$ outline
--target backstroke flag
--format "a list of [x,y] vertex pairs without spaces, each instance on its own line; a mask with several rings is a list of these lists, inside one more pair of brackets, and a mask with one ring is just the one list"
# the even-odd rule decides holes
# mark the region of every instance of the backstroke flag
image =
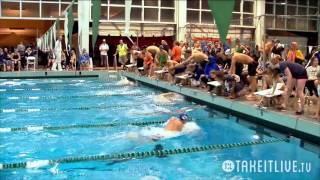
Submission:
[[56,26],[56,33],[58,39],[60,35],[60,20],[58,17],[56,20],[56,24],[55,22]]
[[65,46],[68,53],[68,10],[65,14],[64,29],[64,33],[65,39],[64,37],[65,41]]
[[92,28],[92,45],[93,51],[94,49],[99,32],[99,23],[101,15],[101,0],[93,0],[95,1],[91,1],[93,2],[92,11],[92,21],[93,19]]
[[70,7],[69,7],[68,11],[67,15],[68,13],[68,36],[70,43],[69,42],[71,48],[72,46],[72,36],[74,23],[73,10],[73,1]]
[[132,0],[126,0],[125,3],[125,35],[128,36],[129,36],[130,23],[130,19],[131,9]]
[[226,41],[226,37],[228,33],[230,22],[232,17],[232,13],[234,8],[235,0],[208,0],[208,3],[211,10],[211,12],[216,22],[221,41],[224,42]]

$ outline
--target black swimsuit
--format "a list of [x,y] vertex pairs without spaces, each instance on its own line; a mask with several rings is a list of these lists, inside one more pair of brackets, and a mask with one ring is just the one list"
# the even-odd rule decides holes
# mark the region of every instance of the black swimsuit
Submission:
[[285,61],[286,62],[281,62],[280,65],[280,69],[283,74],[286,68],[288,68],[291,73],[293,78],[298,79],[308,79],[307,72],[304,66],[301,65],[297,63],[292,63]]

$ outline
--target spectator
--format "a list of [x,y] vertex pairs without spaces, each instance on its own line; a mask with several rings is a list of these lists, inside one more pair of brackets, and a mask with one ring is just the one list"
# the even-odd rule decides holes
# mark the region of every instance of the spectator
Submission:
[[180,45],[178,41],[175,41],[173,46],[172,53],[172,60],[173,60],[179,63],[180,61],[181,63],[181,56],[182,52],[181,54],[181,49]]
[[107,67],[107,69],[109,69],[108,54],[109,49],[109,45],[106,43],[106,39],[103,39],[103,40],[100,46],[99,47],[101,60],[100,58],[100,66],[103,67]]
[[119,57],[119,61],[122,65],[123,70],[125,66],[125,63],[126,65],[128,59],[127,58],[127,53],[128,49],[127,44],[123,43],[123,40],[120,40],[118,45],[117,46],[116,53],[114,55],[115,57],[118,53]]
[[160,47],[160,52],[156,54],[156,58],[155,58],[157,65],[158,63],[160,67],[163,68],[165,65],[168,59],[168,52],[164,50],[164,48],[161,44]]
[[76,68],[76,64],[77,58],[76,57],[76,53],[74,49],[72,49],[71,52],[70,60],[71,70],[75,70]]
[[[297,63],[293,63],[286,61],[285,62],[281,62],[279,65],[279,72],[284,73],[287,79],[287,91],[285,94],[284,98],[284,102],[281,107],[281,109],[285,109],[288,103],[288,99],[291,94],[291,93],[294,88],[296,89],[296,93],[295,104],[298,104],[298,99],[300,99],[300,107],[299,105],[297,109],[295,114],[300,115],[304,113],[304,104],[305,100],[304,93],[304,88],[308,77],[306,69],[301,65]],[[278,63],[276,59],[273,63],[273,64]],[[273,75],[276,76],[276,75],[277,74]]]
[[151,53],[145,49],[143,52],[144,56],[144,70],[148,76],[149,77],[150,77],[154,74],[152,74],[152,69],[153,61],[154,61],[153,57]]
[[288,52],[287,57],[287,61],[290,62],[295,62],[301,64],[304,62],[304,57],[302,53],[298,48],[298,43],[296,42],[292,42],[291,45],[290,50]]
[[18,69],[20,72],[21,64],[21,57],[16,48],[13,53],[11,55],[11,59],[13,64],[12,67],[13,65],[12,69],[13,67],[12,72],[14,69]]
[[161,40],[161,44],[166,52],[169,54],[170,54],[170,48],[168,44],[165,40]]
[[85,48],[83,48],[82,53],[79,60],[80,62],[80,66],[81,70],[89,70],[90,66],[90,57]]
[[47,67],[49,70],[50,66],[51,68],[54,62],[56,57],[52,49],[49,49],[48,58],[48,62]]
[[274,46],[272,48],[272,52],[274,55],[278,55],[282,57],[282,54],[284,50],[284,45],[280,43],[280,40],[276,39],[275,42]]
[[3,50],[4,49],[0,48],[0,66],[3,66],[3,71],[6,71],[6,65],[7,67],[6,62],[6,61]]
[[318,58],[314,56],[311,60],[311,66],[307,67],[306,72],[307,70],[308,79],[306,83],[306,86],[309,92],[310,97],[311,96],[315,95],[316,97],[320,97],[318,96],[317,87],[315,85],[315,80],[317,80],[317,73],[320,72],[320,69],[319,62]]

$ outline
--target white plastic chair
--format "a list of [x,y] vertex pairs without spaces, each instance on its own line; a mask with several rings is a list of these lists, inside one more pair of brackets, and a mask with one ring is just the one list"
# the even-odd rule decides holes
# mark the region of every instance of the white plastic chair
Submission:
[[33,65],[33,71],[35,71],[36,65],[36,58],[33,56],[29,56],[28,58],[27,56],[27,61],[26,68],[28,72],[29,68],[29,65]]

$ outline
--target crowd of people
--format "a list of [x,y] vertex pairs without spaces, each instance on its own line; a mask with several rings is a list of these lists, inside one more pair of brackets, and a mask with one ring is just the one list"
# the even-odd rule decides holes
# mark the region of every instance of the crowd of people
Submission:
[[[171,46],[163,39],[159,45],[154,44],[149,46],[140,47],[134,42],[129,49],[127,44],[120,40],[113,55],[115,62],[109,60],[108,55],[110,55],[109,46],[104,38],[99,46],[100,56],[98,65],[109,69],[109,63],[120,63],[122,69],[136,70],[138,72],[151,78],[160,78],[179,85],[188,85],[206,89],[210,92],[220,96],[225,96],[229,98],[244,98],[251,101],[258,101],[258,106],[273,106],[280,110],[286,110],[290,104],[294,104],[297,115],[304,114],[304,105],[312,103],[316,106],[313,112],[315,116],[319,119],[320,100],[319,98],[320,90],[320,69],[319,62],[320,56],[319,47],[313,47],[310,53],[305,57],[301,51],[297,42],[292,42],[287,49],[279,40],[274,40],[266,42],[263,47],[249,45],[243,43],[238,39],[235,40],[234,47],[220,41],[210,42],[203,42],[197,41],[193,42],[192,47],[189,43],[175,41]],[[82,49],[78,56],[75,49],[70,49],[70,51],[63,50],[60,36],[55,43],[55,48],[45,51],[37,50],[31,46],[26,47],[21,43],[11,52],[8,48],[0,49],[0,63],[5,71],[11,71],[24,69],[26,65],[26,59],[30,56],[34,56],[38,53],[39,58],[43,59],[44,65],[48,70],[59,71],[64,70],[92,70],[93,66],[92,59],[86,49]],[[267,89],[271,89],[268,94],[262,95],[256,93]]]
[[1,67],[3,71],[19,71],[25,69],[27,64],[27,58],[30,57],[34,57],[36,53],[36,50],[32,44],[26,46],[21,42],[22,43],[18,44],[16,48],[10,48],[6,47],[4,48],[0,48],[0,67]]
[[[318,47],[314,47],[308,57],[305,57],[300,50],[297,42],[292,42],[287,50],[279,40],[273,40],[265,43],[264,47],[254,46],[243,44],[237,39],[233,48],[218,41],[211,43],[195,42],[191,48],[187,42],[174,42],[171,49],[164,40],[159,46],[153,45],[131,50],[132,58],[130,67],[134,66],[136,71],[151,78],[161,78],[177,85],[187,85],[206,89],[211,93],[233,99],[238,98],[244,98],[250,101],[258,101],[257,106],[271,106],[283,111],[290,109],[289,106],[292,105],[298,116],[304,114],[304,104],[312,104],[312,114],[319,119],[320,101],[319,97],[320,85],[320,68],[319,63],[320,53]],[[268,89],[265,94],[256,93]],[[126,62],[119,61],[125,66]]]

